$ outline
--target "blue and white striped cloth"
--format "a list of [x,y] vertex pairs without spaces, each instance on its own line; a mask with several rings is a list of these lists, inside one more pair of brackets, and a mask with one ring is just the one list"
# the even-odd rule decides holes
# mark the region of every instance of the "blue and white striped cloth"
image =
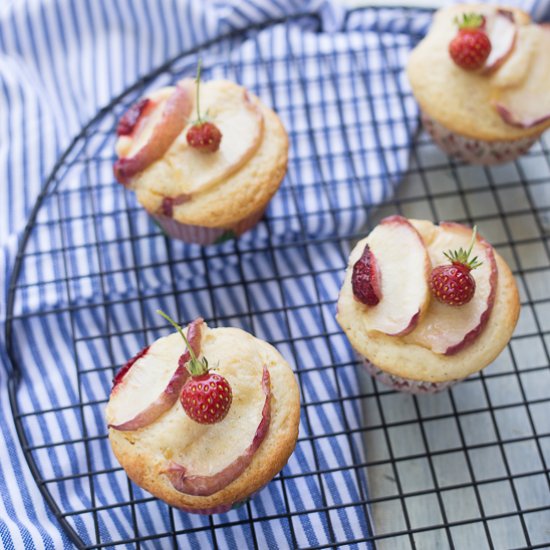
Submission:
[[[367,10],[345,19],[344,12],[331,2],[288,0],[240,0],[201,2],[190,0],[163,0],[153,3],[142,0],[29,0],[4,2],[0,10],[0,290],[0,410],[3,421],[0,430],[0,545],[5,548],[57,548],[73,546],[41,496],[27,466],[14,427],[8,396],[7,380],[10,369],[4,336],[8,284],[25,223],[45,180],[61,153],[97,111],[131,84],[177,54],[233,30],[292,14],[315,12],[321,16],[323,33],[307,33],[280,27],[260,38],[277,43],[283,56],[290,54],[281,44],[302,52],[348,52],[349,38],[332,32],[345,24],[348,31],[367,32],[374,24]],[[366,199],[373,203],[383,200],[406,166],[407,148],[414,128],[388,122],[388,131],[378,134],[379,147],[392,153],[382,159],[375,155],[354,168],[356,178],[369,184],[356,197],[343,185],[336,185],[330,200],[351,215],[339,218],[316,191],[316,174],[291,158],[289,178],[303,186],[297,197],[303,226],[290,227],[297,235],[348,234],[358,230],[366,219],[353,217],[350,205]],[[336,160],[326,168],[332,180],[344,182],[350,177],[348,164],[338,164],[339,137],[331,143],[319,140],[312,151],[311,135],[299,132],[312,121],[299,119],[303,110],[294,111],[293,104],[320,102],[311,68],[307,67],[307,98],[291,90],[276,96],[268,94],[260,76],[242,75],[268,103],[273,104],[293,131],[293,159],[326,154]],[[25,320],[15,338],[24,365],[41,364],[45,355],[52,364],[61,364],[72,356],[69,331],[62,317],[49,323],[42,318]],[[46,409],[53,395],[51,406],[75,399],[69,384],[64,388],[63,371],[42,372],[28,367],[19,397],[22,410]],[[362,539],[370,533],[361,507],[339,508],[331,528],[339,531],[329,538]],[[73,437],[71,425],[39,419],[30,440],[33,445]],[[325,545],[326,523],[302,518],[295,536],[300,546]],[[297,477],[288,482],[296,506],[318,507],[318,489],[306,478]],[[283,521],[279,525],[256,526],[260,545],[293,545]],[[356,486],[344,476],[341,484],[329,477],[326,481],[330,502],[361,500]],[[56,302],[55,288],[51,293],[24,293],[15,313],[29,313]],[[331,398],[330,386],[323,374],[311,372],[311,383],[303,385],[307,400],[318,402]],[[82,459],[77,450],[61,447],[54,455],[51,470],[40,472],[46,477],[57,477],[65,462],[73,462],[77,470]],[[350,457],[340,455],[345,445],[320,444],[317,469],[339,461],[349,462]],[[324,344],[305,346],[303,340],[296,348],[306,364],[316,365],[325,350]],[[274,490],[256,503],[258,514],[285,512]],[[339,419],[328,409],[315,416],[308,429],[321,431],[331,424],[337,432]],[[270,209],[274,221],[294,206],[284,186]],[[124,531],[124,518],[113,512],[112,523],[98,525],[115,539],[132,535]],[[312,290],[288,279],[290,306],[299,306]],[[331,252],[329,244],[319,246],[312,270],[331,269]],[[259,256],[244,269],[257,270],[250,277],[269,279],[273,271],[260,271],[273,260]],[[67,508],[82,509],[84,500],[75,484],[75,493],[57,495]],[[60,206],[68,214],[83,213],[82,194],[77,194]],[[310,329],[307,318],[291,313],[290,323],[304,336]],[[81,300],[91,300],[98,289],[83,283],[73,288]],[[96,322],[100,333],[104,328],[91,311],[83,313],[84,331],[91,332]],[[78,520],[74,529],[85,539],[95,541],[89,522]],[[240,541],[229,532],[219,546],[234,547],[247,543],[245,531]],[[312,301],[332,301],[339,282],[333,280],[327,288],[327,296],[313,296]],[[253,306],[274,309],[269,293],[259,293]],[[261,336],[272,341],[289,337],[270,326]],[[298,446],[295,462],[306,465],[314,460]],[[388,30],[393,34],[407,31],[388,15]],[[243,57],[258,55],[246,42],[235,55]],[[542,1],[527,4],[541,16],[548,4]],[[165,521],[152,512],[143,520],[146,526]],[[188,319],[205,311],[195,304],[182,316]],[[302,261],[289,248],[283,260],[290,264]],[[163,285],[161,270],[143,284]],[[75,269],[90,268],[89,258],[81,262],[75,250]],[[190,281],[202,273],[188,272],[183,264],[182,280]],[[223,269],[212,271],[213,284],[223,282]],[[392,104],[375,106],[389,120]],[[391,54],[404,55],[408,43],[405,35],[401,46]],[[113,293],[128,282],[112,277]],[[355,384],[352,373],[341,377],[343,386]],[[288,226],[278,228],[276,220],[271,228],[274,234],[290,231]],[[350,94],[357,93],[353,87],[374,84],[349,82]],[[217,316],[231,316],[231,310],[223,311],[223,298]],[[414,120],[415,106],[407,105],[407,116]],[[364,72],[378,68],[374,58]],[[112,270],[121,261],[114,251]],[[38,239],[54,238],[51,233],[43,232]],[[319,322],[312,309],[311,327]],[[361,114],[341,112],[352,120]],[[380,48],[379,35],[369,37]],[[208,77],[221,76],[214,67]],[[95,504],[102,503],[99,486]],[[329,219],[315,215],[331,211]],[[330,127],[330,113],[324,113],[327,122]],[[89,402],[97,395],[84,395]],[[131,346],[121,354],[132,354]],[[295,215],[289,221],[299,225]],[[204,543],[197,534],[196,544]],[[358,61],[351,56],[346,63]]]

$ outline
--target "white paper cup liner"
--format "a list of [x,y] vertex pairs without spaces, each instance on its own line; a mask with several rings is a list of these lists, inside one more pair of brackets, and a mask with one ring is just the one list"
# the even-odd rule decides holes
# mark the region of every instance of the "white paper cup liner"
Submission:
[[495,141],[487,141],[475,139],[461,135],[448,129],[422,111],[421,115],[423,126],[430,135],[435,143],[447,154],[461,159],[471,164],[490,165],[509,162],[526,153],[539,137],[538,135],[513,140]]
[[216,228],[181,223],[171,218],[164,216],[152,216],[164,232],[170,237],[178,239],[188,243],[193,243],[203,245],[217,244],[233,238],[237,238],[241,235],[255,226],[260,221],[266,208],[262,208],[246,218],[239,221],[230,227]]
[[441,382],[433,382],[414,380],[390,374],[380,369],[368,360],[364,358],[364,365],[368,373],[376,380],[390,387],[395,390],[407,393],[418,394],[433,394],[447,389],[461,380],[459,379]]

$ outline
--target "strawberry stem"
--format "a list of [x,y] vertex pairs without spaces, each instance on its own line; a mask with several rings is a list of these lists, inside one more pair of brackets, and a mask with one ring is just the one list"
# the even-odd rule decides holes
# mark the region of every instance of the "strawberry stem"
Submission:
[[483,27],[484,23],[484,16],[476,13],[462,13],[462,20],[458,17],[454,17],[454,22],[460,30],[467,29],[471,30]]
[[474,226],[471,240],[469,246],[468,250],[464,250],[461,246],[458,250],[449,250],[446,252],[444,252],[444,256],[448,258],[452,263],[459,263],[463,265],[471,270],[476,268],[483,264],[479,260],[478,262],[477,256],[470,260],[469,258],[472,251],[477,238],[477,226]]
[[477,234],[477,228],[476,224],[473,228],[472,236],[471,240],[467,253],[467,258],[469,257],[472,251],[474,244],[476,240]]
[[187,365],[188,370],[192,376],[199,376],[208,372],[208,363],[205,357],[202,361],[198,359],[187,339],[183,332],[182,328],[170,317],[165,313],[159,309],[155,311],[164,318],[171,324],[175,327],[183,339],[188,350],[191,358]]
[[199,58],[197,66],[197,71],[195,80],[196,84],[196,94],[197,116],[197,122],[201,124],[202,120],[200,114],[200,82],[201,78],[202,60],[203,59]]

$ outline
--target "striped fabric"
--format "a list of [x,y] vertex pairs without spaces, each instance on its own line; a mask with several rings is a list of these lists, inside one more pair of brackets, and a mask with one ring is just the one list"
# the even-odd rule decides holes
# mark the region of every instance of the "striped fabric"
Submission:
[[[342,28],[360,33],[373,29],[374,19],[368,11],[356,12],[346,19],[343,10],[330,2],[289,0],[234,0],[228,1],[160,0],[154,3],[143,0],[12,0],[0,6],[0,215],[0,412],[3,420],[0,433],[0,545],[4,548],[71,548],[72,544],[45,503],[26,464],[14,426],[8,396],[9,363],[4,335],[8,286],[19,241],[36,198],[60,155],[97,111],[133,83],[179,53],[225,33],[292,14],[315,12],[321,15],[323,31]],[[141,326],[141,314],[129,306],[106,322],[93,307],[79,309],[70,327],[67,316],[33,317],[32,312],[63,305],[65,291],[56,284],[37,287],[31,283],[56,277],[43,269],[59,264],[39,260],[26,262],[21,277],[29,286],[19,293],[14,312],[23,319],[15,325],[14,343],[21,363],[28,366],[18,396],[23,412],[64,406],[79,400],[101,403],[89,411],[102,431],[102,389],[109,377],[74,391],[70,373],[60,367],[74,358],[71,334],[90,335]],[[319,175],[297,161],[289,165],[289,179],[295,185],[282,189],[270,208],[271,234],[283,238],[354,233],[366,220],[347,207],[360,201],[374,203],[385,198],[406,168],[407,146],[415,127],[399,122],[377,137],[380,147],[391,152],[387,157],[374,156],[355,168],[357,178],[370,183],[355,197],[345,185],[351,167],[336,160],[325,168],[333,181],[340,182],[330,196],[317,193]],[[323,442],[317,457],[307,454],[307,446],[299,446],[288,468],[290,498],[297,507],[321,507],[329,501],[364,501],[362,482],[347,475],[328,477],[322,495],[314,480],[294,475],[306,468],[317,469],[364,458],[360,444]],[[285,520],[258,526],[259,546],[326,545],[326,540],[364,538],[370,533],[363,507],[340,508],[328,527],[325,516],[302,518],[292,535]],[[343,65],[355,63],[353,43],[347,35],[310,32],[305,21],[304,28],[280,26],[258,37],[258,43],[242,43],[233,55],[248,59],[268,50],[280,61],[293,52],[335,52]],[[292,105],[327,101],[313,65],[304,66],[303,96],[291,89],[274,94],[263,74],[236,74],[279,111],[293,132],[294,160],[327,153],[326,133],[312,141],[299,138],[302,121]],[[227,286],[227,295],[220,296],[218,317],[229,318],[235,309],[230,277],[234,270],[246,269],[252,279],[265,281],[265,286],[252,291],[252,308],[277,309],[276,289],[268,283],[276,266],[305,262],[292,248],[280,248],[277,259],[259,251],[252,261],[227,266],[210,257],[212,285]],[[328,274],[320,283],[327,295],[317,296],[306,279],[285,279],[291,318],[286,321],[301,335],[326,331],[325,311],[307,310],[301,315],[293,307],[333,300],[339,281],[330,270],[334,250],[319,243],[309,269]],[[73,263],[64,267],[75,281],[70,290],[75,303],[94,304],[94,297],[105,293],[89,275],[101,267],[113,272],[124,263],[127,250],[104,249],[105,264],[100,267],[82,244],[90,239],[89,228],[72,223],[68,245],[75,249]],[[32,446],[78,437],[79,419],[72,410],[53,419],[30,417],[26,424]],[[72,526],[81,538],[90,541],[131,537],[124,511],[113,512],[107,520],[76,516]],[[73,190],[43,208],[43,222],[58,218],[76,220],[87,214],[89,194],[81,191],[79,175],[75,176]],[[61,446],[39,458],[44,478],[53,478],[88,469],[78,448]],[[360,414],[352,408],[341,415],[327,406],[305,420],[307,433],[356,429]],[[177,516],[178,525],[170,526],[162,508],[154,502],[144,508],[141,531],[198,527],[208,520]],[[328,372],[312,373],[301,389],[308,401],[321,402],[334,398],[334,381]],[[388,11],[385,28],[375,30],[404,36],[394,53],[400,66],[408,47],[407,33],[424,29],[429,19],[420,17],[414,30],[393,13]],[[98,196],[101,211],[126,208],[126,199],[109,179],[111,158],[99,167],[105,185]],[[77,480],[63,485],[56,497],[63,509],[82,510],[90,501],[89,489]],[[123,501],[129,489],[124,475],[119,472],[96,489],[92,498],[96,506],[109,502],[112,492]],[[275,514],[286,507],[279,485],[273,483],[254,504],[258,515]],[[325,343],[306,346],[304,341],[281,350],[288,356],[299,353],[305,364],[316,365],[327,352]],[[277,331],[283,325],[276,317],[246,328],[271,341],[287,341],[293,336]],[[35,251],[55,249],[60,238],[55,224],[44,223],[44,230],[30,240]],[[200,288],[206,275],[191,262],[177,265],[178,279],[191,288]],[[119,273],[102,279],[108,290],[119,297],[136,282]],[[169,283],[163,268],[143,274],[142,289],[157,289]],[[209,311],[199,291],[181,314],[183,320]],[[228,531],[219,546],[233,548],[246,544],[250,535],[244,527],[239,535]],[[92,343],[79,353],[92,364],[109,362]],[[119,364],[144,342],[135,334],[117,354]],[[227,69],[208,62],[208,55],[222,55],[214,49],[205,53],[207,77],[226,76]],[[161,260],[154,246],[139,248],[140,261],[153,264]],[[95,230],[117,235],[117,220],[105,217]],[[363,38],[374,52],[379,52],[384,35],[370,33]],[[348,388],[357,383],[353,371],[343,373],[338,383]],[[116,467],[107,447],[98,449],[98,456],[105,456],[102,468]],[[548,14],[546,2],[528,3],[538,15]],[[348,353],[344,343],[337,342],[332,353],[336,359]],[[290,228],[281,221],[299,203],[301,216],[290,216]],[[199,532],[191,538],[196,546],[211,543]],[[260,228],[250,248],[267,242]],[[154,303],[170,312],[175,307],[168,294],[164,303]],[[189,72],[188,59],[175,67],[180,73]],[[407,106],[407,119],[415,120],[415,105]],[[91,146],[105,152],[112,145],[94,142]],[[365,73],[376,69],[377,60],[374,54]],[[59,366],[47,373],[39,368],[45,363]],[[353,87],[373,84],[349,82],[349,92],[358,93]],[[149,221],[136,212],[136,220],[150,228]],[[147,319],[162,334],[164,329],[152,317]],[[376,107],[388,116],[392,104]],[[134,498],[147,499],[146,493],[135,491]],[[361,113],[351,112],[346,114],[354,122]],[[282,62],[274,70],[288,70]],[[193,254],[180,246],[180,254]],[[150,84],[164,83],[161,77]]]

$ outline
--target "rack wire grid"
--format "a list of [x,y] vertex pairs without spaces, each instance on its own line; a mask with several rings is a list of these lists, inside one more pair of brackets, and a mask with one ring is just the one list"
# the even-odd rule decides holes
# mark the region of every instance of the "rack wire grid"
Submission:
[[[38,487],[77,547],[264,547],[491,548],[541,548],[550,546],[550,360],[549,140],[547,135],[518,161],[497,167],[472,167],[442,155],[419,126],[417,110],[403,74],[408,51],[417,43],[430,12],[413,10],[368,9],[352,11],[327,52],[316,39],[321,22],[316,16],[302,16],[232,34],[175,58],[125,92],[88,124],[59,161],[38,200],[21,243],[9,294],[7,338],[13,369],[10,376],[11,403],[22,447]],[[115,371],[139,348],[166,333],[165,322],[153,313],[160,306],[184,323],[201,314],[212,325],[236,325],[272,342],[293,365],[300,385],[302,402],[301,429],[296,451],[283,471],[245,507],[217,516],[193,516],[170,508],[129,482],[110,451],[103,414]],[[520,290],[522,307],[519,325],[509,345],[493,365],[442,394],[420,397],[392,392],[366,375],[334,319],[335,304],[351,245],[384,215],[393,214],[475,224],[513,268]],[[288,175],[260,225],[239,240],[204,248],[167,239],[152,223],[130,194],[112,180],[114,129],[120,114],[143,93],[193,73],[200,53],[206,78],[225,76],[247,86],[276,109],[288,129],[291,145]],[[393,133],[398,126],[405,132],[401,143]]]

